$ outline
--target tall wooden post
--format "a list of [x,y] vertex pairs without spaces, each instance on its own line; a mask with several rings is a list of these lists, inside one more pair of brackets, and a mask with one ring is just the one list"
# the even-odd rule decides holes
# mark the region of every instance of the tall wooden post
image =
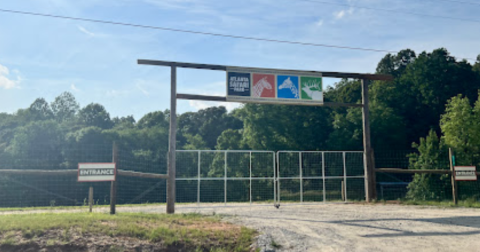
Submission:
[[[115,181],[113,181],[111,182],[110,201],[110,214],[112,214],[112,215],[116,213],[116,202],[117,190],[117,186],[116,175],[115,177]],[[116,164],[115,166],[117,170],[118,168],[117,164],[118,160],[118,150],[117,146],[115,142],[113,142],[112,153],[112,162]]]
[[453,157],[453,152],[451,148],[449,148],[449,157],[451,176],[452,194],[453,203],[456,205],[458,204],[458,190],[457,185],[456,176],[454,168]]
[[373,158],[371,144],[370,126],[369,117],[369,101],[368,90],[369,80],[362,79],[362,99],[363,105],[362,109],[363,141],[364,155],[365,183],[366,201],[370,202],[376,198],[375,169],[373,162]]
[[171,90],[170,113],[170,118],[169,141],[168,169],[167,190],[167,213],[172,215],[175,211],[175,198],[176,186],[175,182],[176,172],[176,126],[177,128],[176,112],[176,66],[172,64],[171,69]]

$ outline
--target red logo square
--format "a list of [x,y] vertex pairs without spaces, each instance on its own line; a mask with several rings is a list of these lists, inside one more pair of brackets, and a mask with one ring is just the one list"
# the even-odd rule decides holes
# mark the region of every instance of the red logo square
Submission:
[[251,97],[273,98],[275,98],[275,75],[271,74],[261,74],[253,73],[252,76],[252,86]]

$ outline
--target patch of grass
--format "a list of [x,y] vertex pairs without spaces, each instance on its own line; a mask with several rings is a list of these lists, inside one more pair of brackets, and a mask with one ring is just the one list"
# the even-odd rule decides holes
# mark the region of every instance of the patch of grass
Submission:
[[5,233],[3,237],[0,241],[0,244],[3,245],[15,245],[17,243],[15,237],[15,232],[13,231],[9,231]]
[[219,216],[203,216],[197,213],[172,215],[160,214],[130,213],[121,213],[114,215],[99,213],[40,213],[36,214],[26,214],[4,215],[0,219],[0,235],[9,232],[21,232],[22,236],[29,239],[41,236],[51,230],[60,230],[61,235],[57,239],[68,243],[71,239],[72,233],[77,233],[83,235],[105,235],[113,237],[130,237],[148,241],[152,243],[160,243],[166,246],[183,246],[192,250],[199,248],[204,251],[223,249],[223,251],[248,251],[256,233],[254,230],[226,223],[221,222]]
[[56,240],[52,239],[48,239],[50,240],[47,240],[46,245],[49,246],[54,246],[56,244]]
[[278,249],[282,247],[280,244],[279,244],[272,238],[270,246],[271,245],[273,248]]

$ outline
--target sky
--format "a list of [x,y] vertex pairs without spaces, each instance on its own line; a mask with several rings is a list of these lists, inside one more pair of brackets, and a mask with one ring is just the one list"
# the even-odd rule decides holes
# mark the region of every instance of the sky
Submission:
[[[133,115],[137,120],[149,112],[168,109],[170,102],[170,69],[165,67],[138,65],[136,59],[146,59],[253,67],[324,71],[374,73],[378,62],[387,53],[313,46],[306,46],[229,38],[79,21],[0,12],[0,112],[14,113],[19,109],[28,107],[37,98],[43,97],[49,102],[65,91],[72,92],[82,107],[93,102],[103,104],[112,117]],[[480,53],[480,2],[476,0],[423,0],[242,0],[236,1],[210,0],[25,0],[21,1],[0,1],[0,9],[4,9],[74,17],[205,32],[351,47],[357,47],[396,51],[409,48],[418,53],[444,47],[455,57],[475,59]],[[225,73],[220,71],[179,69],[177,75],[178,93],[225,95]],[[222,105],[231,110],[242,104],[179,100],[177,112],[195,111],[211,106]],[[474,21],[429,17],[429,15],[469,19]],[[324,85],[331,85],[339,79],[325,79]],[[411,15],[405,13],[419,13],[425,16]],[[374,10],[370,8],[394,10],[390,11]]]

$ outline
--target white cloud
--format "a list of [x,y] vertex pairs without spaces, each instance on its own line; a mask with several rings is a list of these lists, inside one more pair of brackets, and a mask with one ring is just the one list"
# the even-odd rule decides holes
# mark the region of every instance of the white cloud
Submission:
[[348,8],[350,9],[343,10],[336,12],[333,13],[333,14],[336,20],[337,19],[341,19],[347,15],[352,15],[354,11],[354,8],[352,7]]
[[105,95],[108,97],[115,98],[121,97],[125,97],[129,95],[130,91],[126,90],[117,90],[111,89],[113,90],[107,90]]
[[342,10],[338,12],[334,12],[334,15],[336,19],[340,19],[344,17],[345,13],[345,10]]
[[138,83],[134,86],[136,86],[136,88],[140,90],[145,96],[149,96],[150,94],[146,89],[142,87],[140,83]]
[[324,21],[323,20],[322,18],[321,20],[320,20],[315,23],[317,27],[318,25],[318,27],[322,26]]
[[17,80],[10,79],[9,77],[8,77],[10,73],[8,68],[2,65],[0,65],[0,87],[4,88],[5,89],[9,89],[17,87],[20,82],[20,78],[18,75],[18,71],[14,71],[17,75]]
[[85,28],[81,26],[77,26],[78,29],[85,34],[89,36],[94,37],[95,35],[96,34],[89,31]]
[[70,87],[72,91],[73,90],[75,92],[80,92],[81,90],[77,88],[75,84],[73,82]]

